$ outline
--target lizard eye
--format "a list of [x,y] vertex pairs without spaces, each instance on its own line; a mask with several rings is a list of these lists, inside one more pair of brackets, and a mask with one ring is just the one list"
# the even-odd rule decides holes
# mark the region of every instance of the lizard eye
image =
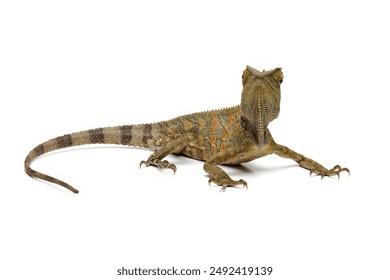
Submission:
[[283,80],[283,76],[280,80],[280,84],[282,84]]

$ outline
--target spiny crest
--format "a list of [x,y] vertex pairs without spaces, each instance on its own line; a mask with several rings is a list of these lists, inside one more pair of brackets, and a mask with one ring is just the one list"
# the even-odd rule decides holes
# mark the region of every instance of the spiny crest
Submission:
[[221,111],[226,111],[238,109],[241,106],[239,105],[235,105],[237,106],[224,107],[224,108],[208,110],[196,112],[179,116],[173,119],[183,118],[200,114],[217,113]]

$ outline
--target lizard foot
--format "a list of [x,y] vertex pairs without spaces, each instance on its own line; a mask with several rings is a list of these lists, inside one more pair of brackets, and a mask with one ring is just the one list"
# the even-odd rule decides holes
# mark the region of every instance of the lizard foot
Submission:
[[224,179],[218,180],[212,178],[208,180],[209,186],[212,182],[213,183],[219,186],[221,186],[221,190],[219,190],[223,192],[229,187],[234,187],[240,185],[241,185],[246,189],[248,188],[247,183],[247,182],[241,179],[237,181],[233,180],[229,178],[228,179]]
[[336,174],[339,180],[340,176],[340,173],[344,171],[348,173],[349,176],[350,174],[350,172],[348,168],[341,168],[338,164],[331,169],[329,170],[325,168],[321,167],[317,167],[317,168],[310,171],[310,177],[313,173],[319,176],[321,176],[321,179],[326,176],[330,177],[331,176],[336,176]]
[[166,160],[160,161],[162,160],[158,159],[154,158],[156,159],[149,159],[146,161],[141,161],[140,164],[140,169],[144,164],[146,167],[153,166],[157,167],[159,169],[172,169],[175,175],[177,169],[175,165],[170,163]]

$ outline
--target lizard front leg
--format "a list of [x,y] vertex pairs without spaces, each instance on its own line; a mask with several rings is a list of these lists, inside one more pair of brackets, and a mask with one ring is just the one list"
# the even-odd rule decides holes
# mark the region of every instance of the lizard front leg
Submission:
[[317,162],[298,153],[292,150],[285,146],[274,143],[273,145],[274,153],[282,157],[291,159],[295,161],[302,167],[306,169],[310,170],[310,175],[313,174],[319,175],[322,179],[325,176],[335,176],[340,177],[340,173],[344,171],[350,173],[349,168],[341,168],[338,164],[331,169],[327,169]]
[[161,146],[158,150],[156,150],[145,162],[144,160],[140,162],[140,166],[145,165],[146,167],[150,166],[154,166],[160,169],[172,169],[175,174],[177,169],[175,165],[170,163],[166,160],[162,160],[163,158],[172,153],[179,152],[193,140],[193,138],[190,134],[176,139],[172,139],[168,138]]
[[218,165],[224,163],[222,162],[227,162],[227,160],[220,156],[218,156],[204,163],[204,170],[210,175],[209,184],[214,183],[217,185],[222,187],[220,191],[224,191],[227,187],[232,187],[236,186],[241,185],[246,188],[247,188],[247,182],[241,179],[236,181],[236,180],[231,179],[227,173],[220,167]]

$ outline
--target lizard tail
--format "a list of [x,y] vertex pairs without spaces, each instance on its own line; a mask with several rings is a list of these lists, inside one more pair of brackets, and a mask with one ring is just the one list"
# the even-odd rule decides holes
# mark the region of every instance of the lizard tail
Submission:
[[113,144],[135,146],[156,149],[156,140],[159,134],[158,130],[162,127],[161,123],[158,124],[152,124],[130,125],[113,127],[99,128],[68,134],[51,139],[35,147],[27,156],[24,163],[25,172],[31,177],[54,183],[66,188],[74,193],[78,193],[79,191],[67,183],[58,179],[40,172],[33,170],[30,166],[33,161],[42,155],[52,151],[58,150],[64,148],[89,144]]

